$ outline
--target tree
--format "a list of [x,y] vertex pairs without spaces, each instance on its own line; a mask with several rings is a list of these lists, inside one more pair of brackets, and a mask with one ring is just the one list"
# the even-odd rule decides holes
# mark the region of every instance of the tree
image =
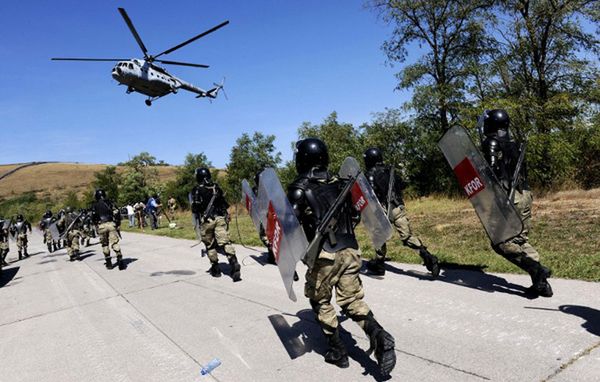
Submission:
[[329,167],[331,171],[337,173],[342,163],[346,157],[351,156],[355,158],[361,158],[363,151],[363,144],[361,135],[359,130],[349,123],[340,123],[337,118],[337,114],[334,110],[321,124],[315,125],[305,121],[298,130],[299,139],[312,137],[322,139],[329,149],[330,165]]
[[281,162],[281,153],[276,151],[274,144],[275,135],[265,135],[259,132],[255,132],[251,138],[246,132],[236,140],[236,144],[231,150],[229,163],[227,167],[226,194],[230,201],[236,201],[240,199],[241,195],[241,180],[246,179],[252,184],[254,178],[257,173],[265,168],[270,167],[276,168]]
[[204,153],[194,154],[188,153],[185,158],[183,165],[177,168],[175,180],[167,183],[165,190],[167,197],[173,196],[177,201],[180,206],[185,206],[189,204],[188,197],[189,193],[196,183],[195,176],[194,178],[195,169],[199,167],[205,167],[210,168],[212,165]]
[[95,180],[91,183],[94,189],[103,189],[111,200],[118,200],[119,196],[119,187],[122,181],[122,176],[117,172],[117,168],[114,166],[107,166],[104,170],[94,173]]
[[120,204],[131,204],[140,201],[145,201],[150,195],[159,193],[162,188],[158,181],[158,174],[156,158],[147,152],[142,152],[124,163],[125,170],[122,176],[122,181],[119,198],[118,200]]
[[408,56],[408,47],[418,44],[425,52],[416,62],[405,66],[397,75],[399,89],[414,88],[413,98],[409,106],[419,114],[421,119],[427,119],[428,124],[442,132],[448,129],[451,123],[456,117],[459,109],[465,98],[465,90],[473,60],[480,55],[486,44],[483,25],[484,11],[494,3],[490,0],[461,1],[457,0],[372,0],[370,5],[379,12],[383,19],[393,25],[394,29],[391,38],[382,45],[390,64],[405,62]]

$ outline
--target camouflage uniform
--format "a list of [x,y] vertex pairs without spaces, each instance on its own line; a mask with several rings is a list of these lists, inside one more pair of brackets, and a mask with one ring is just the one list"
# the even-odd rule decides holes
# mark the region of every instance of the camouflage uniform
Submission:
[[80,230],[81,226],[81,215],[76,215],[74,212],[68,211],[60,218],[59,222],[65,229],[69,229],[64,236],[65,245],[67,249],[67,253],[70,261],[78,260],[79,256],[81,232]]
[[28,252],[27,254],[28,240],[27,231],[31,232],[32,230],[31,224],[27,221],[22,219],[22,216],[20,219],[18,218],[16,223],[12,225],[11,229],[14,236],[16,236],[16,243],[18,252],[19,260],[20,260],[24,257],[29,257]]
[[120,270],[126,269],[126,264],[124,263],[119,242],[119,234],[118,230],[120,225],[121,219],[120,213],[109,200],[104,199],[105,195],[103,191],[97,189],[96,194],[97,201],[92,205],[92,222],[98,225],[98,232],[100,241],[105,259],[105,264],[107,269],[113,269],[110,253],[111,248],[115,252],[118,266]]
[[[377,321],[368,305],[363,299],[365,295],[359,275],[362,264],[354,229],[360,217],[357,211],[353,208],[349,194],[344,205],[339,208],[335,229],[325,234],[321,247],[321,251],[312,268],[306,271],[305,293],[323,333],[327,339],[329,347],[324,357],[326,362],[344,368],[349,366],[348,352],[339,334],[337,314],[331,302],[334,288],[336,292],[336,301],[344,313],[361,327],[369,338],[382,373],[385,377],[394,368],[396,361],[394,346],[394,339]],[[331,208],[344,186],[344,181],[331,175],[326,169],[327,162],[321,165],[313,160],[307,166],[298,160],[309,156],[301,150],[317,150],[316,155],[327,148],[321,141],[310,138],[297,143],[296,166],[299,175],[288,187],[288,198],[309,241],[315,237],[317,228],[324,217]]]
[[[398,233],[403,245],[417,251],[422,259],[427,269],[431,272],[434,277],[438,276],[440,271],[437,257],[430,253],[419,238],[413,235],[407,214],[402,195],[405,185],[400,176],[395,173],[391,193],[389,189],[390,175],[393,175],[390,167],[386,166],[381,162],[377,163],[366,163],[368,169],[365,174],[375,193],[379,201],[386,210],[391,203],[391,209],[388,217],[391,223]],[[387,247],[385,243],[380,250],[376,250],[376,257],[368,263],[369,270],[376,274],[381,275],[385,274],[384,262],[387,251]],[[369,152],[375,150],[378,154],[378,149],[368,149],[364,156],[367,157]],[[388,195],[390,195],[390,199],[388,202]]]
[[221,188],[210,179],[210,172],[205,168],[195,170],[198,183],[191,191],[192,211],[196,219],[200,222],[200,236],[202,241],[206,247],[208,256],[211,263],[210,274],[214,277],[220,277],[221,271],[218,262],[218,251],[222,251],[226,256],[230,265],[230,274],[234,282],[241,280],[241,267],[237,260],[235,249],[231,242],[228,229],[228,214],[227,210],[229,206],[224,197]]

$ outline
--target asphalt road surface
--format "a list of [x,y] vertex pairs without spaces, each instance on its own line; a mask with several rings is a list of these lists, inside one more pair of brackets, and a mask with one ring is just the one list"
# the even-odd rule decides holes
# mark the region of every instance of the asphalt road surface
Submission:
[[[105,269],[99,244],[82,249],[83,261],[69,263],[64,249],[48,254],[38,232],[30,236],[30,258],[17,262],[15,243],[11,243],[10,264],[1,274],[0,291],[0,381],[285,381],[358,381],[381,380],[375,361],[364,353],[370,343],[354,322],[341,316],[342,336],[350,351],[350,367],[344,370],[322,362],[326,345],[302,292],[303,268],[299,267],[300,280],[295,287],[299,302],[288,300],[276,266],[265,264],[266,256],[259,250],[237,246],[243,281],[234,284],[227,273],[217,280],[206,273],[209,263],[192,241],[125,233],[121,245],[129,267],[125,271]],[[525,275],[490,274],[447,264],[438,280],[432,281],[422,266],[389,262],[385,279],[362,276],[367,300],[379,321],[396,339],[397,364],[391,379],[409,381],[600,381],[600,283],[552,279],[555,296],[549,299],[528,299],[524,293],[531,280]],[[216,357],[223,363],[208,376],[200,376],[200,369]],[[221,257],[222,269],[229,270],[225,257]]]

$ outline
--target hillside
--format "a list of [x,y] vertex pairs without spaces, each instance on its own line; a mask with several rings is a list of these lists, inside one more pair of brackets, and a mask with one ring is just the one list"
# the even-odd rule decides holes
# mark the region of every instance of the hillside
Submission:
[[[94,173],[102,170],[108,165],[100,164],[64,163],[46,163],[23,168],[0,180],[0,200],[9,198],[29,192],[33,192],[39,197],[56,197],[67,193],[73,191],[80,195],[89,189],[90,185],[94,179]],[[176,166],[158,166],[157,168],[161,182],[175,178]],[[20,166],[19,164],[11,164],[9,165],[0,165],[0,176]]]

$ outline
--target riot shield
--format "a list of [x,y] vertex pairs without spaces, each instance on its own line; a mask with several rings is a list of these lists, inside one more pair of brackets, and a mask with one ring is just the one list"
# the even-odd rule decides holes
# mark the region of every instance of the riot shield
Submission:
[[278,266],[284,285],[289,297],[293,301],[297,300],[293,287],[293,280],[295,272],[296,263],[301,260],[308,245],[305,234],[296,217],[274,169],[268,167],[260,174],[259,191],[259,205],[264,206],[264,216],[260,215],[261,221],[265,222],[266,233]]
[[523,224],[513,204],[508,200],[507,196],[487,162],[473,143],[465,129],[459,126],[455,126],[447,131],[438,143],[439,146],[453,170],[460,184],[473,206],[489,238],[494,245],[504,242],[520,234],[523,229]]
[[245,178],[242,182],[242,202],[245,206],[252,220],[254,225],[258,232],[260,232],[260,226],[261,222],[260,218],[261,214],[261,209],[259,205],[257,197],[254,193],[247,180]]
[[393,229],[387,216],[385,211],[380,204],[371,186],[365,176],[361,172],[358,162],[353,157],[347,157],[342,164],[339,173],[339,177],[346,178],[352,175],[356,177],[355,183],[351,190],[352,202],[355,209],[361,213],[361,219],[373,244],[374,248],[381,248],[391,237],[393,233]]
[[57,221],[55,221],[51,223],[48,228],[51,234],[52,238],[53,241],[57,242],[60,240],[60,236],[61,236],[57,225]]
[[[200,224],[201,217],[199,216],[192,210],[191,215],[192,222],[192,226],[196,235],[198,241],[201,242],[202,238]],[[188,199],[190,204],[190,208],[192,207],[193,203],[193,198],[191,192],[188,195]]]

